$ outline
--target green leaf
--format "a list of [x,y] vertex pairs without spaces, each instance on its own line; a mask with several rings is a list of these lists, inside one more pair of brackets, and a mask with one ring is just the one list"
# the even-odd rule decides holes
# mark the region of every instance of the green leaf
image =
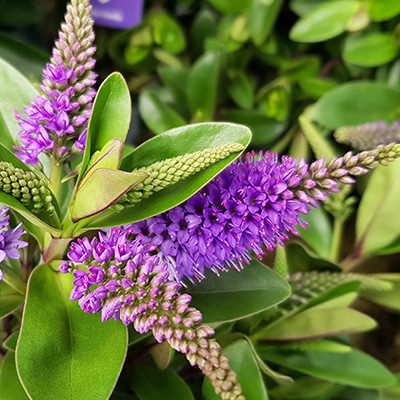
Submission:
[[391,33],[372,32],[365,35],[361,35],[348,36],[345,42],[344,48],[343,57],[346,62],[365,67],[375,67],[386,63],[392,60],[397,56],[399,49],[396,45],[394,35]]
[[396,0],[366,0],[369,5],[368,11],[370,18],[374,21],[381,21],[389,19],[399,14],[400,12],[400,3]]
[[372,82],[363,81],[344,83],[332,90],[318,100],[312,110],[312,115],[315,120],[321,124],[329,128],[334,130],[342,126],[355,125],[373,121],[384,120],[392,121],[400,117],[400,91],[399,89]]
[[24,76],[8,63],[1,59],[0,60],[0,85],[1,89],[0,104],[0,132],[3,145],[11,149],[14,144],[19,143],[19,139],[18,132],[21,130],[14,115],[14,109],[20,112],[23,112],[23,107],[28,106],[33,99],[39,95],[39,94],[29,81]]
[[191,393],[190,389],[180,376],[177,373],[170,370],[161,370],[152,365],[135,364],[131,372],[129,382],[131,386],[140,400],[153,400],[157,399],[168,400],[194,400],[193,394]]
[[210,3],[225,14],[241,14],[245,11],[247,6],[245,1],[239,0],[208,0]]
[[88,129],[88,134],[82,167],[78,181],[79,182],[86,170],[91,157],[95,152],[100,150],[112,139],[117,138],[125,141],[131,118],[131,103],[129,90],[124,79],[121,74],[115,72],[107,77],[100,87],[95,99]]
[[188,82],[188,95],[189,103],[194,115],[197,116],[196,122],[213,120],[214,111],[216,103],[218,84],[220,71],[221,57],[220,53],[216,52],[206,52],[198,59],[197,59],[189,73]]
[[228,87],[229,94],[234,101],[241,107],[245,109],[250,109],[253,105],[253,86],[250,77],[242,71],[232,71],[231,76],[230,83]]
[[[126,172],[108,168],[97,168],[83,184],[78,189],[71,208],[71,217],[74,222],[93,216],[103,211],[113,204],[123,195],[135,186],[144,180],[150,175],[145,172]],[[107,185],[104,184],[106,181]]]
[[212,271],[208,269],[205,272],[206,279],[199,283],[195,286],[189,285],[188,292],[192,297],[191,305],[201,311],[204,323],[224,322],[238,319],[258,313],[272,307],[286,299],[290,293],[290,287],[286,281],[276,273],[258,261],[253,259],[250,264],[239,271],[233,268],[227,272],[222,272],[219,277]]
[[330,309],[314,307],[285,319],[276,322],[257,332],[256,336],[258,340],[279,342],[308,340],[331,336],[367,331],[376,327],[376,322],[371,318],[364,314],[352,309],[343,307],[329,308]]
[[323,258],[329,258],[331,253],[332,239],[332,227],[328,217],[328,216],[321,206],[320,208],[312,208],[308,214],[303,217],[309,225],[306,229],[300,231],[300,237],[306,241],[312,247],[315,252]]
[[356,228],[356,239],[361,246],[361,253],[363,257],[368,257],[374,254],[380,249],[385,247],[393,242],[400,234],[400,211],[398,205],[398,200],[400,196],[400,182],[398,178],[400,171],[400,162],[397,161],[388,166],[377,168],[370,179],[366,190],[361,200],[357,215]]
[[290,39],[300,42],[318,42],[330,39],[342,33],[346,30],[348,24],[353,16],[359,9],[360,5],[358,1],[348,0],[342,1],[324,2],[302,17],[298,20],[289,33]]
[[331,79],[314,77],[310,77],[298,81],[302,91],[309,96],[315,99],[318,99],[328,92],[336,87],[337,83]]
[[118,377],[125,358],[127,346],[127,330],[120,321],[101,322],[100,315],[88,315],[81,310],[77,302],[70,301],[69,297],[74,277],[70,273],[66,275],[53,271],[48,265],[44,264],[34,269],[30,277],[21,331],[17,347],[17,367],[21,380],[31,399],[87,399],[91,398],[100,399],[108,398]]
[[[149,140],[131,152],[122,162],[121,169],[129,171],[146,167],[159,161],[231,142],[241,143],[245,148],[250,141],[251,133],[247,127],[228,123],[206,123],[185,126],[168,131]],[[194,175],[150,196],[138,206],[128,207],[116,214],[108,215],[106,211],[103,216],[99,216],[87,226],[93,228],[121,225],[145,219],[165,211],[181,203],[190,197],[205,185],[227,166],[238,157],[240,153],[235,153]]]
[[[343,384],[357,387],[370,388],[387,386],[394,383],[394,377],[385,366],[372,357],[364,353],[349,346],[325,340],[323,341],[308,342],[308,348],[302,348],[303,344],[299,344],[300,349],[295,349],[294,346],[286,346],[274,347],[263,345],[258,345],[257,348],[259,354],[262,358],[314,377]],[[323,348],[330,344],[335,345],[335,351]],[[321,344],[321,348],[317,347]]]
[[152,90],[143,90],[139,96],[139,109],[141,116],[149,128],[156,134],[158,134],[170,129],[181,126],[186,124],[186,121],[172,108],[168,105],[162,102]]
[[[223,349],[223,353],[228,357],[230,367],[237,373],[238,381],[241,384],[244,397],[247,399],[268,400],[268,394],[263,379],[252,350],[248,342],[244,339],[240,339]],[[218,400],[221,398],[216,395],[209,379],[206,377],[203,387],[204,400]]]
[[15,331],[4,341],[3,346],[10,351],[15,352],[18,338],[19,336],[19,331]]
[[262,145],[266,147],[274,142],[284,131],[286,127],[286,122],[276,120],[268,117],[262,112],[254,110],[233,110],[225,109],[221,111],[221,119],[224,120],[245,125],[249,127],[252,132],[252,145]]
[[0,319],[12,313],[21,306],[24,300],[24,296],[8,285],[4,280],[0,282]]
[[170,53],[177,54],[184,50],[186,43],[185,37],[183,32],[181,28],[175,20],[165,12],[155,12],[151,17],[151,21],[153,28],[153,38],[155,43],[159,45],[165,50]]
[[1,366],[0,371],[0,398],[5,400],[9,399],[16,400],[28,400],[28,397],[25,392],[23,387],[20,382],[17,372],[15,362],[15,352],[9,351],[6,355]]
[[249,24],[251,37],[254,43],[258,46],[262,45],[272,30],[273,28],[283,2],[282,0],[252,0],[251,3]]

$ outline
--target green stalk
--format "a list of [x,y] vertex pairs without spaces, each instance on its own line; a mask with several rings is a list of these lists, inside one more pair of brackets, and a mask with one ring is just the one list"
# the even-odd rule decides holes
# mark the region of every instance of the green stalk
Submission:
[[54,158],[51,163],[51,170],[49,183],[49,187],[52,193],[56,198],[58,200],[59,196],[59,192],[61,187],[62,165],[58,163]]
[[335,218],[334,220],[333,231],[333,235],[330,255],[330,259],[335,262],[339,261],[343,231],[345,219],[341,218]]

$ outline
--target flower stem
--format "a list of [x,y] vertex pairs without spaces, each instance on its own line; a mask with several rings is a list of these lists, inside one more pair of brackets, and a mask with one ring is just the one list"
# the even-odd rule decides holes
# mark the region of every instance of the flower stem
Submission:
[[49,187],[52,192],[58,201],[59,196],[59,192],[61,187],[61,182],[62,166],[54,159],[53,158],[51,165],[51,171],[50,176]]
[[334,222],[333,231],[333,235],[332,242],[331,246],[330,259],[335,262],[339,261],[341,246],[342,237],[343,233],[344,223],[345,220],[342,218],[335,218]]

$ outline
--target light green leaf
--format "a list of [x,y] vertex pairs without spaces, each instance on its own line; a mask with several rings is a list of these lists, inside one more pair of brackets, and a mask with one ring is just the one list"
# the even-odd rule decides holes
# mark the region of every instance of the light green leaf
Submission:
[[398,201],[400,197],[400,182],[398,178],[400,173],[400,162],[397,161],[388,166],[378,167],[369,180],[367,188],[361,200],[357,215],[356,228],[356,239],[361,248],[361,253],[363,257],[368,257],[374,254],[380,249],[385,247],[393,242],[400,234],[400,214],[398,205]]
[[207,121],[213,120],[214,111],[216,103],[217,92],[220,72],[221,56],[218,52],[206,52],[198,59],[197,59],[189,73],[188,82],[188,95],[189,103],[194,115],[197,116],[196,122]]
[[249,266],[245,266],[240,272],[233,268],[227,272],[224,272],[219,276],[210,270],[205,271],[206,279],[195,286],[189,285],[188,292],[192,297],[191,305],[199,310],[203,315],[203,321],[207,323],[232,321],[238,319],[263,311],[285,300],[290,295],[290,287],[284,279],[276,273],[258,261],[253,259]]
[[324,308],[313,307],[305,311],[272,324],[263,329],[256,334],[257,340],[278,342],[293,341],[299,341],[359,332],[370,330],[376,327],[376,322],[368,316],[350,308],[340,307],[326,309]]
[[170,370],[161,370],[152,365],[135,364],[132,370],[129,378],[129,382],[131,386],[140,400],[153,400],[157,399],[168,400],[194,400],[193,394],[191,392],[189,387],[177,373]]
[[[349,346],[342,345],[343,351],[331,351],[315,347],[323,341],[317,341],[315,342],[309,342],[309,349],[297,349],[282,346],[278,347],[274,347],[262,345],[257,346],[259,354],[262,358],[314,377],[351,386],[367,388],[382,387],[392,384],[395,380],[393,376],[385,366],[370,356]],[[329,341],[324,341],[323,343],[329,343]],[[316,349],[311,349],[313,345]]]
[[173,128],[181,126],[186,124],[186,121],[172,108],[167,104],[166,104],[159,99],[156,93],[155,93],[149,89],[141,92],[139,96],[139,109],[141,116],[149,128],[156,134],[161,133]]
[[[128,171],[135,169],[141,169],[159,161],[231,142],[241,143],[245,148],[248,144],[252,135],[247,127],[228,123],[205,123],[185,126],[171,130],[156,136],[135,149],[122,161],[121,169]],[[88,226],[92,228],[122,225],[151,217],[167,210],[181,203],[194,194],[211,180],[228,165],[238,157],[240,153],[234,153],[228,157],[189,177],[167,188],[153,194],[138,206],[126,207],[117,214],[107,215],[107,211],[101,216],[96,217]]]
[[23,387],[20,382],[17,372],[15,362],[15,352],[9,351],[6,355],[1,365],[0,372],[0,398],[6,400],[28,400],[28,397],[25,392]]
[[127,329],[121,322],[112,320],[105,323],[101,322],[100,315],[88,315],[81,310],[77,302],[69,300],[73,277],[71,273],[66,275],[53,271],[48,265],[44,264],[34,269],[29,280],[28,290],[21,331],[17,346],[17,368],[22,382],[31,399],[106,399],[111,394],[125,359],[127,344]]
[[313,118],[322,125],[334,130],[342,126],[357,125],[367,122],[383,120],[392,121],[400,117],[400,90],[396,88],[372,82],[363,81],[344,83],[332,90],[319,99],[313,107],[312,112]]
[[251,37],[254,43],[258,46],[262,45],[272,30],[273,28],[283,2],[282,0],[251,0],[250,17],[249,21]]
[[358,1],[347,0],[343,1],[324,2],[305,15],[306,16],[300,18],[292,28],[289,35],[292,40],[300,42],[318,42],[330,39],[342,33],[346,30],[348,24],[353,16],[359,9],[360,5]]
[[82,167],[78,181],[79,182],[86,170],[91,157],[95,152],[100,150],[111,140],[117,138],[125,141],[131,118],[131,103],[129,90],[124,79],[121,74],[115,72],[107,77],[100,87],[95,99],[88,129],[88,134]]
[[[135,186],[147,178],[149,174],[145,172],[128,172],[107,168],[97,168],[83,184],[78,189],[71,208],[71,217],[74,222],[90,217],[103,211],[113,204],[123,195]],[[103,184],[107,181],[107,185]]]
[[4,341],[3,346],[10,351],[15,352],[18,338],[19,334],[19,331],[15,331]]
[[400,3],[396,0],[366,0],[369,5],[368,12],[371,19],[375,21],[381,21],[389,19],[399,14],[400,12]]
[[39,94],[29,81],[24,76],[8,63],[1,59],[0,60],[0,86],[1,90],[0,103],[0,132],[2,144],[12,150],[12,146],[19,142],[19,138],[18,134],[20,128],[14,114],[14,110],[21,112],[23,112],[23,106],[30,106],[30,101],[34,100]]
[[[268,394],[259,368],[249,343],[244,339],[239,339],[223,349],[223,353],[228,357],[230,366],[237,374],[238,382],[241,384],[244,397],[247,399],[268,400]],[[209,379],[206,377],[203,387],[204,400],[218,400],[221,398],[216,395]]]
[[374,32],[363,35],[348,36],[345,42],[343,56],[345,61],[359,66],[368,67],[375,67],[387,63],[395,58],[399,52],[399,48],[395,45],[395,39],[393,33],[387,33]]

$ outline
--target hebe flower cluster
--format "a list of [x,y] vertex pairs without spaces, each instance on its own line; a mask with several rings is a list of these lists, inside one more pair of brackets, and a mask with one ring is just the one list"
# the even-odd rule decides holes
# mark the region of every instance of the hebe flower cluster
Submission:
[[260,257],[264,254],[262,244],[270,251],[287,238],[289,233],[297,234],[295,229],[296,225],[305,226],[300,214],[308,214],[309,207],[306,203],[295,197],[288,185],[297,185],[307,172],[307,168],[298,172],[296,160],[285,156],[280,163],[277,155],[269,152],[260,154],[257,159],[254,153],[245,155],[245,160],[233,163],[200,191],[184,203],[162,214],[129,226],[135,234],[142,234],[144,243],[152,243],[159,246],[160,256],[169,266],[171,277],[180,282],[184,277],[202,279],[204,275],[204,267],[212,269],[217,272],[231,266],[240,268],[243,262],[250,262],[250,249]]
[[[7,207],[2,207],[0,210],[0,263],[2,263],[5,259],[7,257],[14,259],[20,259],[20,254],[18,250],[20,248],[26,247],[28,243],[18,239],[25,233],[21,227],[22,223],[14,228],[9,228],[9,215],[7,214],[9,210]],[[0,280],[2,280],[4,276],[3,272],[0,268]]]
[[60,271],[66,273],[72,270],[75,277],[74,286],[70,298],[79,301],[80,306],[86,313],[96,313],[101,311],[103,321],[113,318],[122,320],[125,325],[133,324],[136,331],[142,334],[151,330],[156,340],[160,343],[165,340],[176,350],[185,354],[191,365],[197,365],[211,380],[216,392],[224,399],[243,399],[240,386],[237,382],[236,374],[230,369],[227,358],[221,354],[217,341],[207,338],[215,332],[205,324],[201,324],[202,316],[200,312],[189,306],[192,297],[187,294],[180,294],[181,284],[170,281],[166,263],[161,262],[159,256],[150,254],[156,247],[150,244],[143,244],[141,234],[131,241],[132,229],[113,228],[108,235],[101,233],[91,241],[86,238],[72,244],[68,255],[69,261],[62,262],[59,267]]
[[43,72],[43,82],[40,87],[43,93],[31,102],[31,107],[24,107],[25,116],[16,111],[16,117],[22,130],[20,132],[21,147],[14,147],[18,151],[16,155],[24,162],[39,165],[38,155],[44,153],[55,158],[58,163],[69,158],[72,150],[66,143],[72,139],[78,139],[74,144],[74,150],[79,152],[84,150],[86,138],[86,128],[95,91],[92,87],[97,76],[92,70],[95,64],[93,57],[95,49],[92,45],[94,39],[93,26],[93,21],[90,16],[91,8],[88,0],[73,0],[69,6],[65,18],[66,22],[62,24],[51,61]]

